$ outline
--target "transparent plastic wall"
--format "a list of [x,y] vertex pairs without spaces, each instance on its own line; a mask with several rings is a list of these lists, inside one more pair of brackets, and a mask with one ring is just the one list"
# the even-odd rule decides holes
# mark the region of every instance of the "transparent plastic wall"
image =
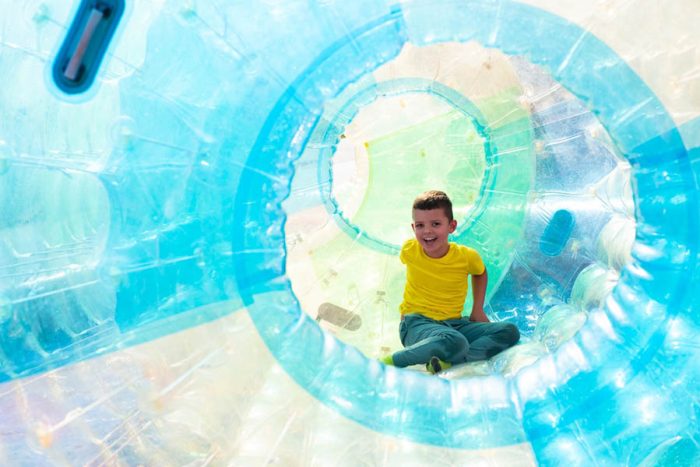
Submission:
[[[52,67],[79,7],[79,1],[0,1],[0,465],[696,465],[700,463],[700,300],[698,175],[700,155],[700,7],[695,0],[523,1],[129,1],[91,88],[70,96],[55,84]],[[397,332],[404,273],[396,252],[410,235],[412,197],[428,188],[444,189],[452,196],[459,225],[452,240],[477,248],[489,269],[487,316],[519,326],[522,342],[488,361],[469,363],[433,377],[418,367],[401,370],[378,363],[377,358],[400,348]]]

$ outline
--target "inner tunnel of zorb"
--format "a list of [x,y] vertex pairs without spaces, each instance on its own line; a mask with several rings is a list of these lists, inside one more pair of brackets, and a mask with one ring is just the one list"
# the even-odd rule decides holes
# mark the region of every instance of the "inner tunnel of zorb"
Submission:
[[[698,247],[698,156],[700,144],[700,63],[696,26],[700,11],[690,0],[664,6],[618,1],[584,5],[548,1],[324,2],[126,2],[109,35],[100,22],[111,16],[100,2],[2,2],[0,118],[0,268],[0,464],[385,465],[414,464],[555,465],[690,465],[700,462]],[[429,189],[445,190],[453,200],[458,227],[451,240],[477,249],[489,270],[486,313],[491,320],[515,323],[523,336],[519,344],[487,361],[467,363],[433,377],[419,367],[395,369],[376,360],[401,348],[397,330],[406,270],[397,257],[401,243],[411,237],[411,204],[416,194]],[[103,40],[103,56],[90,53],[89,40]]]

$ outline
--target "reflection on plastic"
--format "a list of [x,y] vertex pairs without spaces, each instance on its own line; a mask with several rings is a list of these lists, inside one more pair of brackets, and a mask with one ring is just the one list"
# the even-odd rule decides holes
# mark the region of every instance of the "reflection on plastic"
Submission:
[[[699,85],[698,65],[682,51],[699,50],[695,0],[645,4],[625,2],[557,3],[557,14],[535,6],[553,2],[467,1],[136,2],[108,46],[111,60],[91,61],[106,21],[89,6],[75,14],[69,2],[0,0],[3,84],[0,153],[0,465],[350,465],[563,465],[699,465],[696,383],[700,380],[698,274],[698,112],[690,105]],[[424,186],[447,189],[460,202],[458,240],[478,248],[490,269],[487,315],[519,326],[523,343],[487,361],[451,369],[440,379],[418,368],[400,370],[380,364],[375,357],[399,347],[397,331],[404,270],[392,248],[378,248],[369,238],[395,243],[410,234],[410,206],[401,205]],[[59,86],[72,56],[71,77],[96,83],[74,103]],[[339,224],[331,197],[348,222]]]

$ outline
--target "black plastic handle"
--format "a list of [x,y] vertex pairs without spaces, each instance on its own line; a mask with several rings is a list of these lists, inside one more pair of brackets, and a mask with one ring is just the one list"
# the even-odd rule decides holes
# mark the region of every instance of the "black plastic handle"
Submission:
[[90,88],[96,77],[99,69],[124,10],[124,0],[83,0],[74,19],[56,58],[53,65],[53,77],[56,84],[60,89],[69,94],[75,94],[84,92]]

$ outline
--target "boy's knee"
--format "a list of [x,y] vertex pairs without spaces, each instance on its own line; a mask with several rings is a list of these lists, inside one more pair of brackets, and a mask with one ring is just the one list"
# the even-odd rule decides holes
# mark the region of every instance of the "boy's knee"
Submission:
[[513,324],[509,323],[505,323],[503,330],[501,332],[505,341],[510,345],[515,345],[519,341],[520,337],[520,333],[518,328]]
[[456,332],[454,333],[447,333],[443,335],[443,341],[445,346],[445,350],[447,354],[444,359],[450,361],[455,358],[467,353],[469,346],[468,340],[462,335]]

